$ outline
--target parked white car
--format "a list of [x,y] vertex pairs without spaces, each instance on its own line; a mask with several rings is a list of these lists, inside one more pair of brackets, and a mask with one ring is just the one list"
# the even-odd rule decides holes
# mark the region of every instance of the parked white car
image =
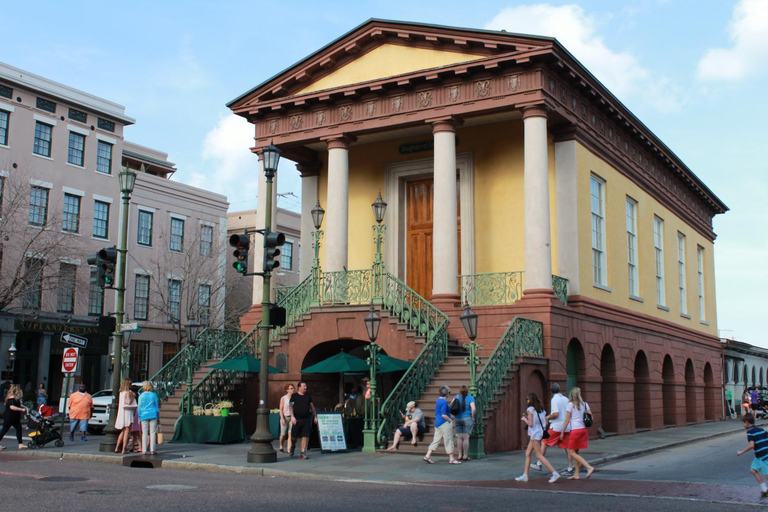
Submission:
[[[93,403],[94,405],[92,417],[88,420],[89,432],[95,434],[101,433],[108,423],[109,417],[109,411],[113,398],[111,389],[107,389],[96,392],[92,394]],[[141,388],[142,382],[133,382],[132,387],[134,392]],[[64,410],[64,398],[62,397],[59,403],[59,411]],[[66,415],[68,419],[69,413],[69,401],[67,401]]]

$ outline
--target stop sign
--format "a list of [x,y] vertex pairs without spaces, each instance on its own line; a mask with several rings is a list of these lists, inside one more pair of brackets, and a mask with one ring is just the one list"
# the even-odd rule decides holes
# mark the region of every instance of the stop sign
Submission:
[[78,359],[79,353],[79,349],[74,347],[69,347],[64,350],[63,354],[62,363],[62,372],[67,373],[75,372],[77,368]]

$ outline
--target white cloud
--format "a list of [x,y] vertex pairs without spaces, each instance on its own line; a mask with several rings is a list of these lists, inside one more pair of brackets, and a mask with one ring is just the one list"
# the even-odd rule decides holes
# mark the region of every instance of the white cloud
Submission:
[[727,31],[731,46],[727,48],[713,48],[708,50],[698,63],[697,76],[700,80],[711,81],[738,81],[746,78],[751,75],[764,73],[768,62],[768,0],[740,0],[734,7],[732,17],[728,25]]
[[511,32],[555,37],[592,73],[614,94],[621,99],[628,97],[637,97],[661,112],[672,112],[680,110],[681,101],[681,88],[670,79],[666,77],[655,75],[641,65],[635,56],[628,52],[617,52],[608,47],[603,39],[598,33],[598,23],[595,17],[589,15],[578,5],[553,6],[548,4],[537,4],[512,7],[503,10],[487,24],[487,28],[498,30],[504,29]]

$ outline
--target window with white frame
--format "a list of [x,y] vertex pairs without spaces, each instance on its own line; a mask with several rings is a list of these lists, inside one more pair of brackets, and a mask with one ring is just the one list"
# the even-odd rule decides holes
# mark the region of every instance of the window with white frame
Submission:
[[88,316],[100,316],[103,314],[104,294],[104,289],[99,285],[98,278],[98,270],[94,267],[90,267],[89,295],[88,308]]
[[41,258],[28,258],[25,262],[24,287],[24,293],[22,299],[22,307],[26,309],[41,309],[44,262]]
[[629,294],[636,297],[639,296],[638,265],[637,228],[637,202],[627,196],[626,203],[626,221],[627,243],[628,279]]
[[64,197],[63,218],[63,223],[62,230],[73,233],[79,233],[80,207],[81,203],[81,199],[79,196],[65,193]]
[[654,217],[654,240],[655,256],[656,278],[657,304],[660,306],[666,306],[665,282],[663,244],[664,230],[663,220],[658,217]]
[[167,323],[180,323],[180,306],[182,282],[178,279],[169,279],[168,286],[168,308]]
[[152,246],[153,213],[145,210],[138,210],[138,217],[137,244],[145,246]]
[[99,140],[97,146],[97,158],[96,171],[106,174],[111,174],[112,157],[113,145],[105,141]]
[[281,260],[280,267],[287,271],[293,271],[293,243],[286,241],[281,248]]
[[700,246],[697,246],[697,255],[698,289],[699,301],[700,321],[706,321],[705,301],[704,278],[704,248]]
[[198,290],[198,317],[199,323],[208,327],[210,320],[211,286],[208,284],[200,284]]
[[8,146],[9,137],[9,127],[10,113],[4,110],[0,110],[0,145]]
[[49,196],[49,189],[44,187],[32,186],[30,189],[30,194],[29,215],[28,219],[30,225],[42,227],[46,225],[47,221],[48,204]]
[[200,244],[199,251],[201,256],[210,257],[212,253],[213,235],[214,230],[213,226],[203,224],[200,227]]
[[67,161],[70,164],[82,167],[84,166],[84,162],[85,136],[75,132],[70,132],[69,135],[68,154]]
[[60,263],[58,286],[57,305],[57,312],[64,313],[74,313],[75,295],[76,271],[76,265],[65,263]]
[[33,151],[36,154],[47,157],[51,157],[52,131],[52,126],[48,124],[38,121],[36,122]]
[[171,220],[171,230],[170,243],[169,250],[177,252],[183,252],[184,228],[185,223],[183,219],[172,217]]
[[685,236],[678,232],[678,249],[677,247],[678,261],[679,287],[680,308],[681,314],[687,314],[687,298],[686,279],[685,256]]
[[108,228],[110,204],[106,202],[95,200],[94,205],[94,214],[93,237],[104,239],[108,239]]
[[138,274],[135,277],[134,316],[132,317],[136,320],[148,320],[148,311],[150,291],[150,276]]
[[596,176],[591,175],[591,213],[592,247],[593,283],[598,285],[607,286],[607,275],[605,245],[605,182]]

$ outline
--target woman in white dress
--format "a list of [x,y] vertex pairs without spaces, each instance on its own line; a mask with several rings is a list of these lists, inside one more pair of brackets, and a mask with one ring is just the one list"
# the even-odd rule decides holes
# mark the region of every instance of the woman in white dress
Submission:
[[115,450],[117,454],[122,442],[122,448],[121,453],[126,453],[126,446],[130,435],[130,431],[137,405],[134,393],[130,390],[131,383],[130,379],[125,378],[122,382],[119,392],[119,402],[117,415],[115,423],[115,428],[120,430]]

